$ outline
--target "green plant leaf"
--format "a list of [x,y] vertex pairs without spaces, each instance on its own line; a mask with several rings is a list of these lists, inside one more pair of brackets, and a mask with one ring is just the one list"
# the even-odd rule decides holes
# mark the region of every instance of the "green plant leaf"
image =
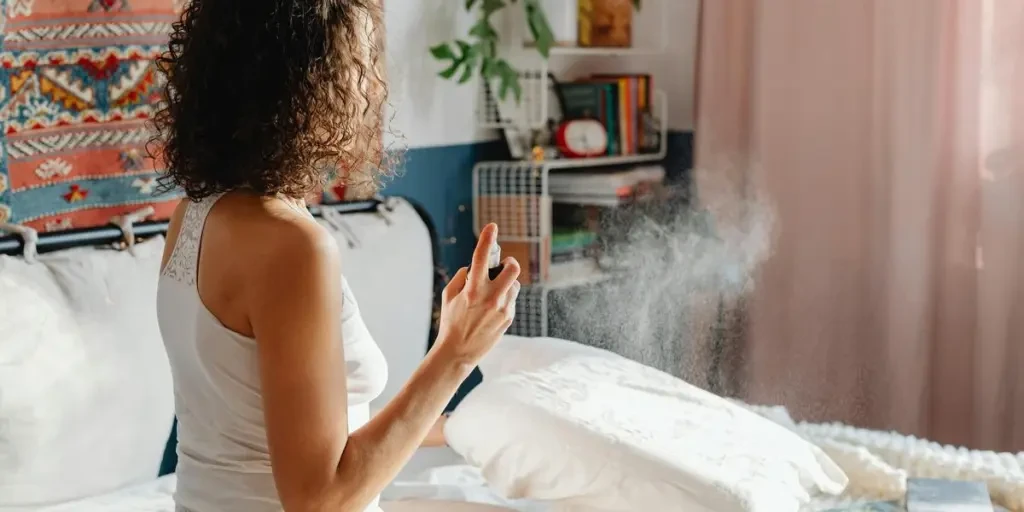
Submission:
[[509,65],[505,60],[499,59],[494,64],[499,82],[499,99],[505,100],[509,92],[513,93],[517,103],[521,100],[522,90],[518,72]]
[[492,59],[495,57],[494,53],[495,49],[494,45],[483,42],[478,42],[473,45],[473,53],[480,58],[487,59]]
[[549,58],[550,50],[554,43],[554,36],[542,7],[539,4],[538,0],[524,0],[524,7],[528,25],[532,35],[536,42],[537,51],[545,58]]
[[[447,67],[438,74],[443,78],[456,81],[460,84],[470,81],[476,72],[485,80],[497,82],[499,98],[503,100],[510,94],[514,95],[516,102],[521,102],[522,87],[520,74],[506,61],[498,56],[500,36],[491,21],[492,15],[511,4],[522,4],[526,10],[527,18],[530,31],[537,43],[539,53],[546,58],[554,42],[554,36],[539,0],[463,0],[463,5],[467,11],[477,10],[479,19],[468,31],[468,40],[459,39],[452,42],[447,42],[430,48],[430,53],[436,60],[447,62]],[[632,0],[637,5],[640,0]]]
[[456,82],[459,84],[464,84],[469,81],[472,77],[475,69],[474,63],[471,58],[464,62],[462,73]]
[[462,73],[457,82],[461,84],[468,82],[471,78],[476,66],[476,62],[479,58],[479,54],[476,46],[462,40],[457,40],[456,43],[460,52],[460,56],[458,60],[463,69]]
[[495,59],[487,56],[482,56],[481,60],[480,73],[482,77],[486,80],[491,80],[497,76],[497,68],[495,64]]
[[479,39],[486,40],[498,40],[498,34],[488,19],[482,17],[479,21],[472,26],[469,31],[469,35],[473,36]]
[[452,61],[454,62],[447,68],[439,72],[439,76],[445,79],[451,79],[455,74],[460,66],[460,62],[456,61]]
[[431,47],[429,51],[434,58],[438,60],[451,60],[455,58],[455,57],[448,43],[442,43],[435,46]]
[[484,17],[488,17],[492,14],[502,9],[506,6],[504,0],[482,0],[481,10]]
[[460,54],[460,59],[465,60],[468,56],[470,54],[474,52],[473,46],[467,42],[462,40],[455,40],[456,44],[458,47]]
[[641,0],[633,0],[633,3],[635,10],[639,11],[641,8]]

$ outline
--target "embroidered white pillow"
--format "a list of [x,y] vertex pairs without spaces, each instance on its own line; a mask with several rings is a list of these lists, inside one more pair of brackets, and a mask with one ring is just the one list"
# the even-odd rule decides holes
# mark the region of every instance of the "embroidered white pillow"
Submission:
[[501,340],[484,358],[478,365],[485,380],[516,372],[535,370],[552,364],[566,358],[576,356],[586,356],[620,358],[620,356],[606,350],[563,339],[548,337],[526,337],[511,335],[504,335]]
[[449,419],[444,433],[452,448],[481,471],[493,489],[512,499],[526,498],[549,501],[557,510],[634,511],[796,512],[817,493],[840,494],[848,482],[844,473],[820,449],[779,425],[737,405],[649,367],[607,353],[599,356],[574,355],[528,371],[514,372],[483,381],[462,402]]

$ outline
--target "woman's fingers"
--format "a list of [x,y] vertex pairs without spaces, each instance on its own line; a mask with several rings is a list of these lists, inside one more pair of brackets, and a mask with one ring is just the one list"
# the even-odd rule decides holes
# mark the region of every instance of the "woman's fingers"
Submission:
[[503,303],[503,308],[510,316],[514,314],[516,302],[521,286],[519,282],[515,281],[511,287],[506,291]]
[[456,273],[445,287],[442,296],[443,301],[449,302],[463,290],[467,281],[468,269],[465,267],[461,267]]
[[507,257],[503,262],[503,269],[493,281],[496,294],[503,294],[516,283],[521,271],[518,261],[513,257]]
[[469,282],[475,286],[488,282],[488,261],[491,248],[495,241],[497,236],[497,226],[492,223],[485,226],[481,232],[479,239],[473,254],[469,275]]

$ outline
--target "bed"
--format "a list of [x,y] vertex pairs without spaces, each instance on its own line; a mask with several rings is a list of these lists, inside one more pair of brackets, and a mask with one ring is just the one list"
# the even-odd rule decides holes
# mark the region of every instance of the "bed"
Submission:
[[[5,447],[17,458],[20,446],[3,437],[20,434],[10,404],[15,382],[10,371],[0,375],[0,427],[0,471],[0,511],[39,510],[54,512],[173,512],[174,474],[157,477],[160,468],[174,462],[163,458],[173,410],[165,361],[155,354],[164,350],[158,339],[144,338],[146,361],[108,359],[131,369],[88,378],[88,383],[103,382],[109,392],[134,400],[138,410],[111,408],[112,414],[132,414],[118,423],[135,425],[145,433],[109,433],[100,422],[89,409],[69,416],[73,403],[40,408],[44,395],[29,397],[36,404],[35,419],[60,418],[62,422],[50,438],[66,442],[24,451],[49,461],[42,470],[28,476],[41,480],[20,504],[10,497],[26,488],[15,473],[3,473],[12,463]],[[418,365],[434,336],[435,300],[442,278],[437,270],[438,244],[430,219],[413,203],[396,198],[314,208],[319,221],[335,233],[343,253],[345,274],[360,303],[365,321],[389,363],[389,383],[381,396],[370,405],[372,410],[379,409],[396,393]],[[936,473],[947,467],[963,476],[978,476],[1001,482],[1014,493],[1024,489],[1021,455],[1008,461],[997,454],[977,454],[890,434],[864,431],[840,425],[815,425],[794,423],[781,408],[741,405],[820,444],[840,458],[848,471],[865,471],[869,477],[892,475],[878,468],[885,463],[894,469]],[[491,489],[482,472],[449,448],[421,449],[382,495],[384,512],[427,512],[433,510],[476,512],[511,510],[526,512],[554,512],[553,507],[537,500],[508,500]],[[157,252],[166,223],[145,222],[134,225],[134,236],[156,237],[120,250],[94,253],[96,258],[122,257],[121,263],[67,267],[93,273],[106,269],[111,274],[88,289],[101,288],[108,294],[117,289],[110,276],[125,272],[129,262]],[[67,250],[82,245],[106,245],[123,239],[122,229],[106,228],[40,236],[34,245],[51,270],[77,256]],[[814,501],[807,510],[859,510],[900,511],[895,502],[876,501],[870,492]],[[11,367],[12,328],[31,328],[45,334],[49,324],[12,314],[0,315],[0,367]],[[19,257],[0,256],[0,285],[9,284],[12,269],[26,268]],[[22,237],[0,237],[0,254],[22,254],[28,245]],[[90,480],[97,468],[124,473],[123,477]],[[111,397],[89,395],[77,402],[110,406]],[[138,276],[152,276],[153,284],[142,292],[154,293],[157,271],[144,267]],[[513,353],[527,342],[510,337],[504,345]],[[63,385],[54,392],[63,400],[67,381],[53,381]],[[169,439],[167,454],[173,455],[173,434]],[[66,287],[55,286],[52,293],[67,293]],[[8,312],[18,310],[15,304],[4,304]],[[73,337],[62,353],[79,341]],[[142,331],[152,333],[151,326],[139,326]]]
[[[105,365],[124,364],[141,354],[150,359],[115,380],[118,387],[154,388],[144,393],[121,391],[107,401],[130,400],[138,410],[121,419],[134,423],[143,434],[126,437],[123,432],[110,432],[113,420],[84,426],[82,412],[68,406],[59,411],[37,407],[30,411],[40,423],[51,419],[56,425],[44,425],[43,435],[30,438],[0,427],[0,511],[38,510],[60,512],[150,512],[173,511],[174,474],[158,476],[159,468],[173,468],[175,458],[168,371],[158,366],[167,363],[152,355],[160,340],[152,338],[153,330],[146,330],[145,342],[150,348],[121,358],[107,357],[82,362]],[[363,306],[363,316],[389,363],[389,382],[381,396],[370,405],[377,410],[395,394],[417,366],[434,336],[435,295],[443,284],[436,233],[428,216],[419,206],[401,198],[378,199],[311,207],[319,222],[335,233],[344,256],[346,278]],[[62,281],[53,286],[55,296],[81,285],[91,290],[108,287],[115,273],[130,272],[134,280],[150,274],[154,282],[138,294],[153,294],[157,273],[148,268],[126,270],[134,260],[158,261],[166,221],[140,221],[131,225],[132,247],[126,247],[124,228],[113,225],[54,233],[11,234],[0,237],[0,282],[10,291],[10,277],[42,260],[46,266],[39,274],[86,272],[101,274],[95,281]],[[410,498],[423,497],[451,509],[452,502],[504,503],[485,488],[471,469],[462,465],[463,476],[434,469],[461,463],[459,457],[448,449],[426,449],[418,453],[385,495],[403,503],[388,505],[390,510],[424,511]],[[28,454],[45,454],[44,464],[54,468],[31,475],[42,478],[33,495],[19,503],[16,494],[25,495],[25,482],[4,477],[19,451],[3,449],[42,441],[55,443],[53,450],[23,451]],[[18,346],[39,332],[21,336],[27,323],[40,323],[17,309],[1,308],[11,314],[0,314],[0,368],[9,368],[24,356]],[[0,378],[0,426],[19,424],[14,385],[27,386],[36,381],[17,381],[17,374],[9,372]],[[109,379],[92,376],[48,383],[67,388],[71,385],[110,392]],[[89,335],[77,333],[60,347],[65,353]],[[93,478],[88,474],[99,467],[98,472],[122,472],[122,478]],[[77,447],[70,454],[57,452],[82,441],[107,446]],[[125,454],[146,439],[149,447],[130,456]],[[117,312],[124,316],[144,316],[137,310]],[[433,480],[417,480],[423,473],[433,471]],[[438,475],[452,475],[447,482],[436,481]],[[95,301],[92,295],[77,299],[86,303]],[[80,318],[68,323],[81,327],[85,322]],[[101,398],[86,397],[82,403],[94,403]],[[115,463],[104,459],[103,452],[111,453]],[[83,368],[72,364],[63,369],[73,371]],[[44,401],[38,394],[27,399]],[[69,398],[60,393],[56,402]],[[145,375],[146,382],[133,381]]]

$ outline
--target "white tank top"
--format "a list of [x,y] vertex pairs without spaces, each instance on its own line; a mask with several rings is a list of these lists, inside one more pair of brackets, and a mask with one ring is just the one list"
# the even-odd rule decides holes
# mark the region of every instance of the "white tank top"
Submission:
[[[197,269],[201,237],[207,215],[221,195],[215,195],[187,205],[175,246],[159,281],[158,298],[158,319],[172,370],[178,426],[176,503],[179,509],[194,512],[278,512],[282,510],[273,479],[266,436],[255,340],[228,329],[201,303],[197,286]],[[365,326],[348,285],[343,278],[342,338],[347,375],[349,432],[367,423],[369,416],[369,402],[380,394],[387,380],[387,366],[384,357]],[[377,499],[366,511],[378,511]]]

